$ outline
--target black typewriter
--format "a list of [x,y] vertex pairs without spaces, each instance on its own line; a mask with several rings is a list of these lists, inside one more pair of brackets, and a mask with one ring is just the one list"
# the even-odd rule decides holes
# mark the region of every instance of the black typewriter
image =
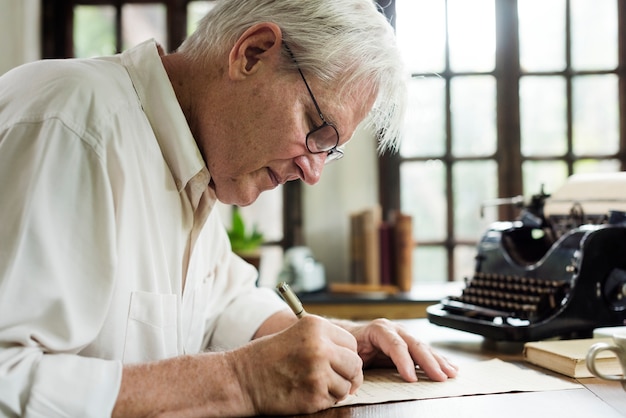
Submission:
[[600,327],[626,325],[626,206],[626,198],[618,195],[626,193],[626,172],[608,176],[572,176],[562,191],[552,197],[542,192],[534,196],[515,221],[494,223],[486,231],[477,246],[475,270],[472,277],[467,278],[462,294],[445,298],[437,304],[427,308],[428,319],[432,323],[478,334],[490,339],[504,341],[532,341],[550,338],[590,338],[594,329]]

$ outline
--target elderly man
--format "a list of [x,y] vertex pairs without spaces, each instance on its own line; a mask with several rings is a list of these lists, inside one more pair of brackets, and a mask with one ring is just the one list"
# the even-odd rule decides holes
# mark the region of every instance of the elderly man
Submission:
[[391,27],[370,0],[229,0],[218,3],[176,53],[164,54],[154,42],[146,42],[117,56],[82,60],[43,61],[19,67],[0,78],[0,348],[0,411],[3,415],[40,416],[238,416],[258,414],[306,413],[328,408],[360,387],[363,367],[391,359],[405,380],[416,381],[415,364],[419,364],[433,380],[444,380],[455,375],[457,369],[397,325],[383,319],[360,325],[310,315],[298,321],[272,290],[255,288],[255,270],[233,254],[213,204],[217,201],[243,206],[252,203],[260,193],[297,178],[311,185],[318,181],[325,163],[338,158],[360,122],[371,123],[381,134],[381,149],[394,146],[402,109],[403,75]]

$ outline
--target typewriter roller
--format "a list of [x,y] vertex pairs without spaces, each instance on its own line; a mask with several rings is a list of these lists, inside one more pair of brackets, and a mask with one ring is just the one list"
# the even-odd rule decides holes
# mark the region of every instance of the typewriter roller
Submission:
[[626,197],[620,197],[626,190],[626,173],[572,176],[564,187],[552,196],[540,192],[522,212],[519,219],[511,222],[495,222],[478,242],[475,271],[472,277],[467,279],[462,295],[445,297],[440,303],[427,308],[428,319],[433,323],[482,335],[490,339],[509,341],[531,341],[555,337],[568,338],[590,337],[596,327],[626,325]]

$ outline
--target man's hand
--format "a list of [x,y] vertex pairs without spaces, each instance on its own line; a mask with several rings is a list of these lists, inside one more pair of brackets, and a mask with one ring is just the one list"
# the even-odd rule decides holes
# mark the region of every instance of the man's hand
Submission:
[[257,339],[239,349],[229,352],[228,357],[238,379],[244,399],[248,402],[255,414],[310,413],[331,407],[338,401],[355,392],[362,383],[363,379],[362,369],[363,363],[357,352],[357,341],[349,332],[325,319],[314,315],[307,315],[282,332]]
[[433,351],[430,346],[418,340],[413,336],[401,325],[385,319],[377,319],[363,325],[359,325],[347,323],[339,323],[355,336],[358,346],[358,352],[365,366],[389,366],[390,361],[395,365],[402,378],[410,382],[418,381],[415,367],[416,363],[427,375],[431,379],[437,381],[443,381],[449,378],[456,376],[458,368],[441,355]]

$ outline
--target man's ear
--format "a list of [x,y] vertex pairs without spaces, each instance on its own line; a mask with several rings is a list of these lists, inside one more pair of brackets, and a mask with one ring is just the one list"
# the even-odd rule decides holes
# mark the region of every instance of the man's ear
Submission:
[[277,63],[281,56],[282,48],[282,32],[279,26],[270,22],[263,22],[250,27],[239,37],[229,54],[229,78],[233,80],[240,80],[256,72],[264,63],[268,64],[271,62]]

